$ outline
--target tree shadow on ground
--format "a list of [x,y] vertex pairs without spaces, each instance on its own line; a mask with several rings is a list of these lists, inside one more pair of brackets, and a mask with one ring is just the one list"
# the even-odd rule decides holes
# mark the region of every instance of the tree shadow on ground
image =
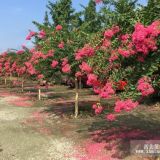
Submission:
[[[67,101],[63,102],[57,102],[53,103],[46,107],[43,111],[48,113],[51,114],[55,114],[61,116],[69,114],[72,114],[73,116],[74,112],[74,101],[65,102]],[[80,112],[84,112],[86,113],[87,111],[88,115],[90,112],[90,116],[92,114],[93,116],[93,112],[91,107],[94,102],[95,101],[80,101],[79,104],[79,112],[82,113]]]
[[133,140],[160,140],[160,119],[159,115],[160,113],[160,109],[156,112],[150,112],[138,109],[137,111],[131,113],[125,114],[120,115],[117,121],[113,122],[108,122],[105,120],[99,120],[95,122],[94,121],[90,127],[89,126],[89,131],[93,139],[93,141],[100,143],[105,142],[106,144],[105,148],[107,152],[113,153],[112,154],[112,158],[119,158],[123,159],[128,156],[130,156],[130,142]]

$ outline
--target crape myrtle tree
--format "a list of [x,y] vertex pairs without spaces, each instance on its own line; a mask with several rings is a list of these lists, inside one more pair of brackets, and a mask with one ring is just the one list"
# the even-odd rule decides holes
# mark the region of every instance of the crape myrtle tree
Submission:
[[57,72],[63,74],[65,74],[71,77],[75,78],[76,86],[76,102],[75,106],[76,106],[75,114],[76,118],[78,114],[78,92],[77,79],[82,75],[78,75],[77,72],[79,62],[75,61],[74,55],[78,48],[82,47],[89,39],[89,38],[83,31],[82,33],[80,28],[76,29],[69,33],[68,31],[64,30],[63,31],[63,26],[59,25],[58,24],[55,28],[51,27],[46,27],[43,29],[43,33],[42,35],[42,30],[34,35],[35,36],[37,37],[36,48],[32,56],[37,57],[41,55],[41,60],[40,58],[38,62],[35,61],[37,60],[33,58],[32,62],[36,62],[35,67],[36,71],[40,71],[43,76],[43,78],[49,80],[50,77],[55,77]]
[[[77,48],[83,47],[90,37],[88,33],[85,32],[89,32],[86,27],[86,23],[91,22],[92,26],[95,23],[94,28],[97,20],[95,6],[95,2],[91,1],[89,4],[87,12],[85,17],[85,21],[84,22],[81,18],[81,13],[74,13],[74,10],[72,9],[72,5],[71,1],[61,0],[54,3],[49,2],[48,7],[52,22],[49,23],[53,25],[48,26],[34,22],[38,28],[39,29],[39,33],[34,34],[35,40],[35,44],[37,51],[41,51],[45,54],[52,51],[54,55],[38,63],[39,68],[43,68],[43,71],[41,71],[43,74],[45,79],[52,77],[57,73],[61,72],[61,75],[65,73],[67,76],[75,78],[76,93],[75,116],[76,118],[78,114],[78,79],[80,80],[82,75],[81,74],[77,74],[77,66],[79,62],[75,61],[74,57],[74,53],[77,52]],[[91,8],[94,8],[94,12],[91,12]],[[92,30],[93,33],[96,30]]]
[[[95,51],[87,53],[88,52],[83,51],[83,53],[77,52],[75,56],[77,60],[81,60],[82,64],[78,67],[84,72],[88,74],[88,79],[87,84],[93,86],[94,91],[98,94],[100,100],[98,103],[93,105],[93,109],[95,109],[95,113],[98,114],[104,110],[103,103],[102,99],[106,99],[110,98],[114,95],[116,98],[114,109],[114,113],[119,113],[123,111],[130,111],[138,106],[138,105],[144,98],[149,96],[153,94],[157,94],[160,90],[159,83],[160,85],[160,59],[159,52],[160,45],[159,41],[160,31],[160,21],[155,21],[147,26],[145,26],[139,22],[135,24],[133,32],[124,33],[119,26],[115,26],[102,32],[91,39],[90,40],[92,48]],[[109,120],[112,121],[116,119],[116,114],[110,114],[105,117]],[[120,84],[124,89],[124,91],[117,95],[116,91]],[[126,83],[118,83],[125,79]]]

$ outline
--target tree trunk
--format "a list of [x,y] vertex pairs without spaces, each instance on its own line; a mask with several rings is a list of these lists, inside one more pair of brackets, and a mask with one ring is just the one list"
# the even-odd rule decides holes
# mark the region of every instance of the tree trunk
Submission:
[[7,78],[5,76],[5,85],[7,85]]
[[82,80],[80,76],[79,81],[79,89],[82,89]]
[[79,110],[78,103],[78,99],[79,95],[78,90],[78,81],[76,77],[75,80],[75,94],[76,92],[75,97],[75,118],[79,117],[78,116],[78,110],[79,112],[78,108]]

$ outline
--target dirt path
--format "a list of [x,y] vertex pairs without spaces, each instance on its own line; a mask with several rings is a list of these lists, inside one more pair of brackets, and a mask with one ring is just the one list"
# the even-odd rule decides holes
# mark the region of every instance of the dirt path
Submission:
[[[160,139],[160,129],[159,127],[160,121],[159,117],[160,109],[145,106],[132,113],[122,114],[119,120],[114,123],[107,122],[104,118],[88,117],[85,118],[85,115],[81,118],[76,119],[67,117],[64,113],[65,109],[69,110],[73,108],[72,103],[65,103],[69,101],[64,99],[64,95],[59,96],[52,99],[39,102],[33,101],[31,100],[31,96],[16,95],[11,92],[1,89],[0,94],[0,160],[123,160],[121,159],[130,160],[150,160],[150,158],[139,157],[129,154],[129,142],[133,139]],[[82,106],[87,106],[88,102],[87,100],[84,105]]]
[[[12,95],[3,95],[0,99],[0,160],[74,160],[76,159],[71,157],[67,158],[67,156],[72,154],[74,151],[74,142],[70,139],[60,135],[59,133],[54,134],[52,128],[49,123],[45,122],[45,117],[49,115],[41,112],[42,108],[28,107],[27,104],[31,102],[26,101],[26,107],[22,107],[16,106],[16,103],[20,102],[20,98],[16,96]],[[55,116],[55,123],[60,123],[59,117]]]

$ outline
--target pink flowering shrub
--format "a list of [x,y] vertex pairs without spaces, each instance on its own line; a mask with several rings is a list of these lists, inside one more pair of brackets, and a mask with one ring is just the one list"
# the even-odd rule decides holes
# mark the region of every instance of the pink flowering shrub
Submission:
[[[159,89],[159,78],[158,71],[160,70],[158,61],[157,56],[159,57],[158,53],[160,29],[160,21],[154,21],[151,25],[145,26],[140,23],[136,23],[134,29],[133,33],[121,33],[121,28],[118,26],[114,26],[110,29],[106,29],[103,33],[103,38],[101,35],[98,40],[93,41],[83,48],[78,50],[75,54],[75,60],[79,61],[82,65],[79,65],[81,72],[87,74],[87,84],[93,87],[94,92],[102,99],[112,98],[113,96],[118,97],[115,101],[114,110],[115,114],[110,114],[106,116],[106,119],[110,121],[114,121],[117,116],[116,114],[123,111],[128,112],[133,110],[139,105],[138,101],[143,97],[148,96],[155,93],[155,87]],[[98,107],[95,103],[92,107],[97,115],[102,111],[102,108],[98,109]],[[150,78],[144,77],[137,79],[142,75],[150,75]],[[119,87],[121,92],[117,96],[116,92]],[[151,67],[151,63],[152,59],[154,62],[154,67]],[[155,81],[153,87],[151,79]],[[120,87],[120,82],[123,82],[123,84]]]

